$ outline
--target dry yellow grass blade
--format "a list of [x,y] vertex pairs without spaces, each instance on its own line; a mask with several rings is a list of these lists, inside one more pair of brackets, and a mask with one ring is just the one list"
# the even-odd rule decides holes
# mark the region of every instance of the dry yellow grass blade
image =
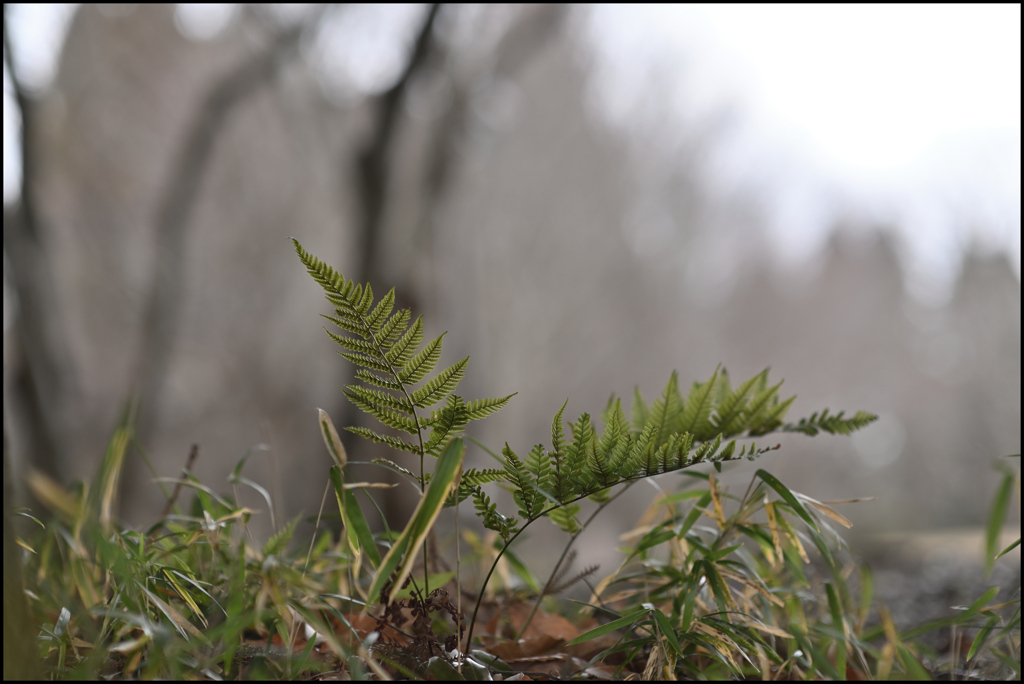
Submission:
[[[769,502],[766,496],[765,501],[765,509],[775,552],[779,560],[782,561],[783,553],[777,518],[775,512],[774,502]],[[776,562],[775,558],[768,558],[774,566]]]
[[[834,509],[824,503],[803,494],[796,494],[796,496],[804,502],[809,504],[819,511],[827,516],[834,521],[842,525],[848,529],[852,527],[853,523],[848,520]],[[832,502],[835,503],[844,503],[842,502]]]
[[714,517],[718,525],[719,529],[724,529],[725,523],[725,518],[716,479],[713,473],[709,473],[709,488],[713,504],[714,512]]

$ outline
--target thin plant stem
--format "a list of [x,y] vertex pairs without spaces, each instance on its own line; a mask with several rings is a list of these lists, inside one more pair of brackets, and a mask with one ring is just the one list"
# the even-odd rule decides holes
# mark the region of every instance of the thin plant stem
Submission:
[[586,529],[595,517],[607,506],[633,485],[637,481],[632,481],[607,500],[599,505],[582,525],[580,530],[571,536],[562,553],[551,572],[544,587],[538,596],[527,618],[517,634],[516,639],[521,639],[532,620],[542,601],[549,591],[559,570],[574,542]]
[[[177,482],[173,491],[168,499],[165,507],[161,515],[161,519],[166,518],[171,512],[179,496],[183,486],[182,481],[191,471],[198,454],[199,447],[198,444],[193,444],[190,449],[190,452],[184,469],[182,473],[182,479]],[[166,495],[162,481],[159,485]]]
[[[502,547],[485,577],[481,586],[470,623],[469,633],[466,642],[466,648],[470,648],[472,637],[477,615],[485,592],[486,587],[503,554],[520,535],[534,522],[546,516],[555,510],[609,488],[616,485],[605,487],[552,506],[540,512],[537,516],[527,520],[519,530],[514,533]],[[628,485],[643,478],[638,476],[637,478],[627,479],[615,484],[620,484],[624,482]]]
[[458,665],[458,670],[461,675],[464,658],[460,656],[465,653],[468,649],[464,649],[462,645],[462,620],[461,601],[462,591],[461,587],[460,548],[460,529],[459,506],[460,502],[458,494],[462,471],[461,466],[454,485],[455,505],[455,534],[456,556],[456,588],[457,594],[456,627],[457,642],[459,654]]
[[307,556],[303,569],[302,576],[304,578],[307,571],[315,541],[324,507],[326,502],[327,495],[330,489],[330,481],[329,478],[327,483],[318,514],[315,526]]
[[540,517],[528,521],[505,543],[498,553],[482,583],[470,622],[469,630],[466,641],[466,646],[467,652],[471,647],[471,642],[477,616],[485,591],[487,585],[499,561],[504,553],[525,529],[533,522]]

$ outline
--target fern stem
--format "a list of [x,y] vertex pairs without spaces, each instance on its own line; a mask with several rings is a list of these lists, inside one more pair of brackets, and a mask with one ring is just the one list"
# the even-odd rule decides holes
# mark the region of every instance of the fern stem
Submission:
[[607,506],[637,482],[635,480],[628,483],[618,492],[607,500],[601,503],[582,525],[580,530],[571,536],[562,553],[555,565],[544,587],[535,601],[530,613],[516,636],[517,640],[523,638],[523,635],[531,622],[543,599],[547,594],[560,568],[576,539],[581,535],[596,516]]
[[466,643],[467,653],[471,648],[471,644],[477,616],[487,586],[492,575],[495,570],[497,565],[504,553],[510,546],[527,527],[540,517],[527,521],[516,533],[512,535],[507,543],[505,543],[498,553],[482,583],[470,622]]
[[[643,478],[639,477],[628,480],[624,480],[595,490],[564,502],[560,503],[542,511],[538,515],[527,520],[520,529],[513,534],[508,541],[504,543],[483,581],[470,622],[468,637],[466,641],[466,649],[470,648],[476,619],[486,588],[497,565],[504,553],[519,536],[534,522],[548,515],[553,511],[585,498],[593,494],[621,483],[626,482],[627,486],[610,499],[607,503],[612,501],[636,481]],[[587,519],[587,525],[601,509],[600,508]],[[563,553],[563,559],[568,550]]]

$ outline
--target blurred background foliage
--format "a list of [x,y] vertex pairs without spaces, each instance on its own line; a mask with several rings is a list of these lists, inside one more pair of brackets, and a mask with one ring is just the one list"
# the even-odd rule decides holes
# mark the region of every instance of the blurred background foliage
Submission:
[[[4,421],[16,477],[31,466],[64,483],[93,474],[129,395],[139,398],[139,441],[160,476],[179,474],[193,442],[201,449],[192,472],[214,486],[254,444],[267,444],[266,459],[252,458],[247,475],[270,485],[282,519],[315,511],[330,463],[316,426],[316,407],[327,409],[339,427],[358,420],[339,389],[351,371],[319,326],[327,303],[291,254],[290,236],[379,293],[397,285],[400,303],[424,314],[428,337],[447,330],[444,364],[471,355],[464,396],[518,395],[474,436],[497,451],[505,440],[520,453],[546,438],[554,412],[568,396],[570,413],[600,413],[609,394],[657,393],[672,368],[686,387],[723,363],[739,378],[767,367],[798,397],[793,415],[822,407],[877,412],[879,423],[849,439],[806,441],[795,435],[757,465],[819,500],[874,496],[878,500],[846,511],[855,543],[886,533],[982,525],[998,475],[992,460],[1020,449],[1020,281],[1008,255],[964,239],[946,294],[928,297],[908,292],[908,253],[898,226],[838,202],[821,218],[822,243],[801,246],[803,259],[776,257],[765,199],[755,186],[717,182],[716,165],[740,111],[732,107],[684,117],[657,73],[635,87],[641,94],[626,115],[607,106],[601,54],[593,38],[593,8],[558,6],[329,6],[294,9],[241,6],[196,18],[186,5],[82,6],[70,9],[50,78],[41,78],[31,25],[5,4],[5,117],[23,125],[21,190],[4,194]],[[126,521],[142,526],[158,517],[163,504],[144,461],[133,454],[126,465],[121,511]],[[638,486],[621,514],[594,523],[591,541],[622,533],[649,503],[652,493]],[[581,563],[613,562],[609,543],[583,545]],[[400,486],[387,504],[397,516],[408,515],[414,498]],[[353,461],[373,458],[374,447],[346,437]],[[488,456],[471,448],[468,465],[490,468]],[[753,471],[744,467],[722,477],[745,485]]]

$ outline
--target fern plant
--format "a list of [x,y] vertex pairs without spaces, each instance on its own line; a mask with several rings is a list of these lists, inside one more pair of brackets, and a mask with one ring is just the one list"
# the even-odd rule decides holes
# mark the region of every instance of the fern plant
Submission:
[[[722,462],[755,458],[779,446],[759,446],[753,439],[780,432],[850,434],[878,418],[862,410],[849,418],[825,410],[791,423],[784,419],[796,396],[779,399],[781,383],[769,384],[767,369],[734,387],[726,370],[719,366],[705,382],[695,382],[684,398],[674,371],[660,398],[648,404],[637,389],[627,416],[622,400],[612,395],[600,417],[604,427],[599,434],[587,412],[568,424],[563,417],[568,401],[553,416],[550,448],[538,444],[522,458],[506,442],[499,457],[501,469],[467,470],[459,478],[451,468],[445,468],[444,505],[451,506],[471,497],[484,527],[499,533],[503,545],[483,582],[485,587],[502,555],[529,524],[546,517],[575,538],[585,525],[576,518],[585,497],[607,505],[609,488],[708,462],[720,470]],[[409,310],[394,311],[394,288],[376,303],[370,285],[358,286],[293,242],[300,259],[335,307],[335,316],[327,316],[344,334],[328,333],[343,349],[341,355],[359,367],[354,377],[363,384],[348,385],[344,392],[356,406],[386,426],[414,437],[414,442],[359,427],[346,428],[353,433],[420,457],[419,487],[426,493],[432,476],[423,469],[425,456],[440,457],[456,441],[470,421],[484,418],[504,406],[513,395],[466,402],[453,393],[465,371],[469,359],[463,359],[429,377],[439,359],[443,335],[422,346],[422,318],[411,323]],[[512,493],[517,515],[502,514],[481,486],[496,481]],[[470,626],[468,644],[483,594],[481,590]],[[426,414],[426,409],[443,401],[445,405]],[[412,476],[399,465],[387,460],[388,465]],[[373,587],[382,585],[379,571]],[[423,521],[410,521],[422,528]],[[371,591],[371,602],[379,596]]]
[[[341,330],[340,334],[324,330],[344,350],[339,353],[357,367],[355,378],[358,382],[344,387],[345,394],[354,405],[389,428],[413,436],[413,441],[361,427],[347,427],[350,432],[419,457],[419,485],[423,490],[429,478],[424,469],[425,456],[439,457],[446,444],[465,430],[469,422],[491,415],[505,405],[513,395],[465,402],[453,393],[464,375],[469,359],[463,358],[431,376],[440,358],[444,333],[424,345],[422,316],[410,324],[411,312],[407,309],[394,310],[395,288],[375,303],[371,285],[358,285],[303,249],[300,243],[293,239],[295,250],[313,278],[325,290],[327,299],[335,308],[335,316],[323,315]],[[481,482],[471,471],[462,475],[465,482]],[[410,471],[388,460],[386,464],[405,474]],[[443,401],[443,408],[429,410]]]

